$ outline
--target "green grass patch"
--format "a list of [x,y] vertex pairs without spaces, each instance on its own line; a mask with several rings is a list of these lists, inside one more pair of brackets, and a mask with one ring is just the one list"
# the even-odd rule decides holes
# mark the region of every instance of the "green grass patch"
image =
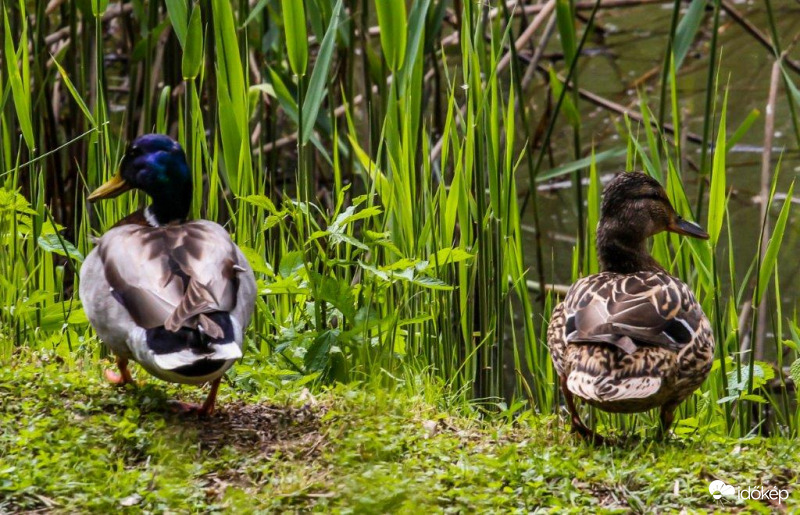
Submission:
[[[593,448],[575,440],[555,416],[524,416],[514,424],[480,417],[462,405],[446,408],[441,391],[412,396],[404,388],[393,391],[350,384],[313,392],[292,385],[276,392],[246,393],[229,385],[222,386],[218,413],[206,420],[172,415],[167,404],[168,398],[201,399],[203,391],[150,380],[137,388],[117,389],[103,382],[96,360],[68,366],[50,354],[22,352],[0,365],[0,511],[48,509],[57,512],[121,509],[155,511],[319,510],[376,513],[390,511],[527,511],[539,508],[580,511],[600,507],[610,510],[769,510],[800,505],[796,467],[800,452],[790,441],[781,438],[738,440],[715,436],[672,439],[662,443],[631,440],[617,448]],[[767,485],[789,490],[790,498],[781,506],[751,501],[713,500],[707,488],[715,478],[739,487]]]

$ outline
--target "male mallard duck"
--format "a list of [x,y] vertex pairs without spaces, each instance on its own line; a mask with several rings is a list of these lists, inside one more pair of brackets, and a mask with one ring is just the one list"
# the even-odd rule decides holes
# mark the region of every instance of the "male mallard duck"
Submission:
[[212,413],[220,378],[242,354],[243,333],[251,318],[256,292],[254,275],[243,254],[220,225],[207,220],[187,221],[192,195],[192,179],[184,152],[178,143],[165,135],[149,134],[137,138],[124,155],[119,173],[91,194],[88,201],[114,197],[132,188],[139,188],[153,199],[149,206],[123,219],[103,235],[96,247],[87,257],[80,271],[80,295],[87,316],[99,336],[116,356],[119,374],[106,370],[106,378],[117,385],[134,381],[127,367],[129,359],[135,360],[151,374],[165,381],[190,384],[212,383],[211,390],[203,406],[176,403],[180,410],[205,415]]
[[669,274],[648,252],[647,239],[663,230],[706,240],[709,236],[701,227],[680,217],[671,205],[663,188],[657,181],[642,173],[632,172],[618,175],[605,187],[597,233],[597,252],[603,272],[580,279],[572,285],[563,301],[554,309],[548,331],[548,345],[572,421],[572,430],[593,441],[603,441],[581,422],[574,404],[573,395],[605,411],[617,413],[632,413],[660,407],[661,435],[669,429],[677,406],[702,384],[711,369],[714,352],[714,341],[709,321],[687,285]]

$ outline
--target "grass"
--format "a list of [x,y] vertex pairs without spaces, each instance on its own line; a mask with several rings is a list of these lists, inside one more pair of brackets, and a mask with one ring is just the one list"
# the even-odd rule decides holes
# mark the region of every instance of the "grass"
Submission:
[[526,416],[513,425],[501,419],[483,420],[447,403],[449,397],[432,383],[412,395],[408,390],[340,385],[311,392],[299,386],[250,392],[227,384],[222,388],[218,414],[206,421],[172,415],[165,402],[169,398],[200,397],[200,391],[152,381],[137,388],[117,389],[101,381],[101,368],[111,363],[79,360],[70,365],[53,353],[21,351],[0,368],[0,511],[47,509],[52,512],[103,511],[125,508],[138,511],[208,511],[309,510],[364,513],[432,511],[528,511],[540,508],[580,512],[591,507],[613,511],[676,510],[767,511],[776,507],[757,502],[713,501],[706,487],[715,478],[734,485],[768,485],[790,489],[791,497],[781,508],[800,506],[796,464],[800,452],[792,442],[782,439],[753,438],[736,442],[710,434],[676,437],[662,443],[632,440],[618,448],[592,448],[576,442],[553,416]]

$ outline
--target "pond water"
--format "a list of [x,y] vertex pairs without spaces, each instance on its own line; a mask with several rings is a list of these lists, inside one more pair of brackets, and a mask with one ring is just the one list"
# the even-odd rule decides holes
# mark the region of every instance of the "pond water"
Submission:
[[[774,56],[723,11],[718,42],[721,54],[720,83],[728,86],[728,135],[732,133],[754,108],[762,114],[728,157],[727,182],[732,189],[729,207],[732,227],[736,228],[733,244],[738,279],[743,277],[757,249],[760,226],[760,204],[756,201],[759,193],[765,113]],[[596,21],[603,32],[590,39],[579,63],[579,86],[638,112],[638,95],[634,81],[660,66],[668,37],[672,5],[670,1],[662,5],[649,5],[632,8],[600,10]],[[572,186],[566,185],[539,195],[546,275],[547,281],[568,285],[571,273],[571,259],[577,224]],[[710,36],[711,14],[710,10],[697,38],[679,71],[679,97],[685,116],[683,122],[691,133],[702,135]],[[800,157],[784,88],[781,83],[776,106],[773,169],[782,155],[777,193],[785,193],[792,181],[800,176]],[[779,262],[784,315],[789,316],[795,309],[800,289],[800,212],[799,205],[791,214]],[[593,141],[597,152],[626,145],[617,127],[625,127],[621,117],[581,100],[583,156],[587,153]],[[800,34],[800,3],[792,0],[772,3],[784,49]],[[561,120],[553,139],[554,160],[558,164],[574,160],[572,130]],[[763,32],[768,33],[769,27],[763,3],[737,3],[734,7]],[[652,111],[658,112],[659,76],[659,72],[642,85]],[[601,175],[610,175],[624,169],[626,159],[622,158],[601,163],[598,168]],[[696,199],[699,182],[697,173],[688,169],[683,171],[689,198]],[[699,166],[701,145],[688,142],[687,157]],[[534,234],[531,226],[527,246],[531,249],[527,264],[534,267]],[[541,83],[531,87],[531,96],[538,106],[542,106]],[[795,45],[789,54],[790,59],[800,60],[800,45]],[[527,170],[519,170],[521,188],[527,188]],[[773,224],[782,203],[776,201],[771,210]],[[523,223],[532,224],[532,213],[529,205]],[[555,35],[549,49],[557,52],[560,47]],[[800,74],[788,71],[795,84],[800,84]],[[727,250],[721,248],[720,262],[727,262]],[[795,191],[796,202],[800,204],[800,194]],[[705,225],[706,213],[698,221]],[[724,231],[719,241],[727,242]]]

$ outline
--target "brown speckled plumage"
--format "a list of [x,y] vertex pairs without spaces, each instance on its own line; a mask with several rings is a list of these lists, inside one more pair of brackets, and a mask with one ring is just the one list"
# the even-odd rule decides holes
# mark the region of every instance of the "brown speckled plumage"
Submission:
[[678,217],[670,204],[662,187],[654,180],[641,173],[629,173],[618,176],[606,187],[598,233],[598,255],[605,271],[579,280],[571,286],[564,299],[554,310],[548,330],[548,345],[572,418],[573,430],[596,441],[602,440],[582,424],[573,405],[573,395],[605,411],[619,413],[639,412],[658,407],[662,408],[662,431],[669,428],[675,408],[699,387],[710,371],[714,352],[714,342],[710,324],[700,305],[686,284],[666,272],[647,252],[647,238],[664,230],[701,238],[708,237],[699,227]]

